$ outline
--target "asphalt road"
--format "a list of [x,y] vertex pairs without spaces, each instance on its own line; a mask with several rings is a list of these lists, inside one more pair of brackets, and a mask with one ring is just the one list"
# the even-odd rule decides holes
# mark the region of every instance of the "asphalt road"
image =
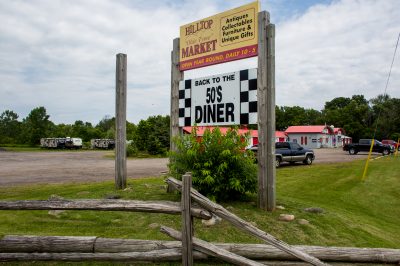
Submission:
[[[114,171],[115,163],[114,159],[105,157],[111,152],[103,151],[76,151],[72,152],[66,151],[38,152],[12,152],[0,151],[0,186],[8,186],[26,184],[60,183],[71,182],[88,182],[108,180],[114,180]],[[128,178],[140,178],[154,176],[159,176],[166,172],[168,160],[167,158],[158,158],[154,159],[127,159],[127,168]],[[367,153],[360,153],[356,155],[350,155],[340,149],[318,149],[314,151],[316,156],[315,164],[328,163],[343,162],[360,159],[367,159]],[[374,154],[375,157],[381,154]]]

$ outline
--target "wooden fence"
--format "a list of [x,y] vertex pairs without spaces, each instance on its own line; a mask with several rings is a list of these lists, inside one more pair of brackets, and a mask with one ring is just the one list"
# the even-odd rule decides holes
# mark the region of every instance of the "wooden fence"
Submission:
[[[320,260],[336,263],[371,263],[400,264],[400,250],[396,249],[335,248],[306,246],[290,246],[231,213],[221,206],[211,201],[191,187],[191,173],[183,175],[183,182],[168,177],[167,183],[181,191],[181,203],[162,201],[106,200],[56,200],[0,201],[0,210],[88,210],[111,211],[127,211],[178,214],[182,215],[182,227],[180,232],[162,225],[160,231],[179,241],[166,241],[119,239],[112,239],[93,237],[50,236],[15,236],[9,235],[0,239],[0,261],[134,261],[138,262],[145,261],[159,262],[164,261],[177,261],[181,260],[183,265],[193,265],[193,260],[203,260],[215,258],[237,265],[277,265],[281,264],[300,265],[305,262],[315,265],[328,265]],[[216,215],[226,220],[246,232],[261,239],[269,244],[233,244],[211,243],[204,241],[193,236],[193,218],[210,219],[212,215]],[[191,207],[192,201],[196,202],[201,207]]]

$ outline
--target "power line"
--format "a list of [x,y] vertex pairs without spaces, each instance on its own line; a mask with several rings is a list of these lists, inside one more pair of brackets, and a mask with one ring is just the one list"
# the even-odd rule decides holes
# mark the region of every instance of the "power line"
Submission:
[[[400,37],[400,33],[399,33],[397,41],[393,55],[393,56],[390,68],[388,75],[384,92],[383,96],[384,98],[387,94],[387,90],[389,82],[391,75],[392,69],[394,62],[398,46]],[[383,108],[380,108],[376,122],[375,131],[374,129],[373,139],[375,139],[376,132],[382,109]]]

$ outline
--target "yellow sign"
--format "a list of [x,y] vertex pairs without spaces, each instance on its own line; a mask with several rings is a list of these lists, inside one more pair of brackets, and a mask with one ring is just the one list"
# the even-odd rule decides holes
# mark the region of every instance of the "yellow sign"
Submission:
[[257,17],[259,10],[259,2],[257,1],[201,20],[184,25],[180,27],[180,71],[222,63],[245,58],[252,57],[257,55],[258,41]]

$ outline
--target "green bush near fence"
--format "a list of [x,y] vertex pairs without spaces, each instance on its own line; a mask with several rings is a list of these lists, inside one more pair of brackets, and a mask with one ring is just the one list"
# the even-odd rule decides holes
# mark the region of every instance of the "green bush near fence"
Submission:
[[225,134],[222,134],[218,127],[211,131],[208,128],[200,139],[196,133],[196,127],[194,127],[192,133],[178,138],[174,140],[177,146],[177,152],[170,152],[170,161],[169,168],[172,175],[178,179],[186,172],[192,172],[193,180],[193,186],[205,195],[214,200],[222,200],[235,199],[239,198],[247,193],[252,193],[256,191],[257,175],[257,166],[254,162],[254,156],[252,152],[245,150],[246,143],[245,138],[248,136],[240,136],[235,128],[230,130]]

